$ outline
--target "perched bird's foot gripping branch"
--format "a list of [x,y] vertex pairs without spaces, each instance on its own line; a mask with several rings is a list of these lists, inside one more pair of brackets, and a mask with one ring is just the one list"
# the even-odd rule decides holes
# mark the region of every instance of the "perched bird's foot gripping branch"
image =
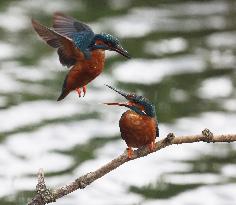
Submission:
[[[84,189],[88,185],[112,171],[128,161],[147,156],[150,152],[149,148],[146,146],[133,151],[132,157],[130,160],[127,156],[127,152],[125,152],[111,161],[94,171],[88,173],[78,178],[64,186],[51,191],[46,187],[42,170],[39,171],[38,177],[37,194],[33,198],[27,205],[43,205],[54,202],[58,199],[63,197],[78,189]],[[200,134],[189,136],[182,136],[176,137],[172,132],[166,136],[168,137],[158,141],[155,145],[154,153],[155,152],[168,146],[186,143],[192,143],[207,142],[205,134]],[[212,135],[212,138],[210,142],[214,143],[217,142],[224,142],[228,143],[236,141],[236,134],[223,134],[219,135]],[[179,145],[176,149],[180,148]]]
[[129,110],[122,114],[119,123],[120,130],[122,139],[125,140],[128,147],[127,152],[129,160],[131,159],[133,154],[132,148],[139,148],[144,146],[148,146],[151,153],[155,150],[155,139],[159,136],[159,132],[158,125],[156,117],[155,106],[151,104],[151,102],[147,99],[142,96],[137,95],[133,93],[126,93],[113,87],[109,85],[105,85],[125,98],[129,102],[125,102],[119,103],[118,102],[104,103],[107,105],[112,105],[123,106],[129,109]]

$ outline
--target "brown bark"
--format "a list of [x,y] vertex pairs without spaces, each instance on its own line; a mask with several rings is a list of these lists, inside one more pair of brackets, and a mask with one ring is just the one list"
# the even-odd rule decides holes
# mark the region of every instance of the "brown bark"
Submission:
[[[151,153],[147,146],[134,151],[131,159],[129,159],[126,152],[122,154],[108,163],[96,170],[88,173],[78,178],[64,186],[51,191],[46,187],[44,180],[43,172],[41,169],[38,175],[38,183],[36,187],[37,194],[35,196],[27,205],[43,205],[54,202],[58,199],[78,189],[83,189],[90,184],[96,180],[102,177],[111,171],[115,169],[128,161],[143,157]],[[226,142],[228,143],[236,141],[236,134],[231,134],[213,135],[208,129],[202,130],[202,134],[190,136],[185,136],[175,137],[173,133],[168,134],[166,138],[157,142],[155,148],[152,152],[155,152],[170,145],[187,143],[202,142],[212,143],[219,142]]]

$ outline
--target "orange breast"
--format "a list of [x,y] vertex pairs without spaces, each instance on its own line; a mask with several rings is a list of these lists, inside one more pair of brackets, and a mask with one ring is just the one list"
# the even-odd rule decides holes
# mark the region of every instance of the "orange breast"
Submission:
[[95,76],[99,75],[102,71],[104,67],[105,61],[105,51],[104,51],[100,49],[93,51],[91,55],[91,59],[89,60],[85,60],[84,63],[83,67],[86,68],[86,72],[89,73],[90,73]]
[[125,140],[126,144],[130,147],[138,148],[145,145],[149,144],[154,141],[155,141],[156,135],[156,120],[153,118],[146,116],[140,115],[130,110],[123,113],[119,122],[120,130],[122,138]]
[[80,61],[72,67],[68,74],[66,86],[68,90],[74,90],[79,87],[85,86],[86,85],[98,76],[102,71],[104,67],[105,59],[105,51],[99,49],[94,51],[91,54],[91,58],[87,60]]

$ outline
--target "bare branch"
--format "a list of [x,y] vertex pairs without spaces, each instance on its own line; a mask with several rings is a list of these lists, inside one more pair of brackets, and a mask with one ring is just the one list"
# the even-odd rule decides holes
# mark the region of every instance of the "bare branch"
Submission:
[[[60,188],[53,190],[52,192],[48,189],[46,187],[42,170],[39,171],[38,178],[38,183],[36,187],[37,193],[33,199],[27,205],[44,205],[48,203],[54,202],[58,199],[78,189],[83,189],[90,184],[118,167],[123,164],[131,160],[143,157],[151,153],[147,146],[134,151],[131,159],[129,159],[126,152],[111,161],[98,169],[96,171],[90,172],[78,178],[74,181]],[[208,142],[206,143],[214,142],[212,143],[219,142],[228,142],[228,143],[236,141],[236,134],[231,134],[213,135],[208,128],[202,131],[202,134],[190,136],[183,136],[177,137],[172,133],[168,134],[166,138],[157,142],[156,141],[156,146],[153,152],[155,152],[170,145],[177,144],[189,143],[200,142]]]

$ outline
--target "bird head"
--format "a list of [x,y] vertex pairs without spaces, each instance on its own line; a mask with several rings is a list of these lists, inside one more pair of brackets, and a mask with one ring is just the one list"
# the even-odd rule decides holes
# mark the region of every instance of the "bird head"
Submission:
[[94,46],[93,44],[92,49],[101,49],[115,51],[120,54],[127,58],[131,58],[127,51],[122,47],[120,42],[118,38],[115,37],[110,34],[106,33],[102,33],[100,34],[96,34],[94,38]]
[[113,105],[124,106],[128,108],[141,115],[145,115],[150,117],[154,117],[156,116],[155,107],[147,99],[142,96],[137,95],[133,93],[126,93],[123,91],[121,91],[109,85],[105,85],[109,88],[113,90],[118,93],[125,98],[129,102],[124,102],[120,103],[116,102],[109,103],[105,103],[103,104],[109,105]]

